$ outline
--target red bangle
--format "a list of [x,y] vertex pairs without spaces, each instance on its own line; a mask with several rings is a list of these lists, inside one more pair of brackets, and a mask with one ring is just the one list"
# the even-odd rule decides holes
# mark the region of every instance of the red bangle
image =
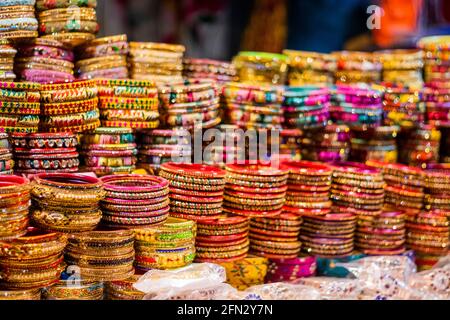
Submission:
[[167,180],[161,177],[145,175],[129,174],[123,174],[119,175],[110,175],[102,177],[101,180],[104,184],[104,188],[106,191],[119,192],[127,192],[138,193],[153,192],[162,190],[168,187],[169,183]]
[[161,165],[160,169],[167,171],[171,173],[186,176],[190,176],[202,178],[225,178],[226,172],[220,168],[208,165],[196,164],[180,163],[168,162]]

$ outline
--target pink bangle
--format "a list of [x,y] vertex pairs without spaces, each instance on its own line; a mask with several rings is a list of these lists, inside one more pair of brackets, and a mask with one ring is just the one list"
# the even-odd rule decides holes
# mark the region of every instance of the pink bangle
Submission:
[[121,174],[117,175],[110,175],[102,177],[101,180],[104,184],[104,188],[106,191],[121,192],[130,192],[134,193],[147,192],[152,192],[159,191],[163,189],[168,187],[169,183],[167,180],[161,177],[147,175],[127,174]]
[[355,162],[334,162],[330,164],[333,168],[334,169],[343,172],[347,172],[361,174],[381,174],[381,170],[373,167],[368,166],[364,164]]

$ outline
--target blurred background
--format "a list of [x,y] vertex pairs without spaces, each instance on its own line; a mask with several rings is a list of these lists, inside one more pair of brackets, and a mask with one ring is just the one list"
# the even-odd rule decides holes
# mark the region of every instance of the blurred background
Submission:
[[[103,1],[99,0],[98,14],[101,30],[99,36],[126,33],[130,41],[149,41],[185,44],[188,49],[186,56],[228,60],[240,50],[279,52],[284,48],[302,50],[325,52],[344,49],[355,50],[371,50],[380,48],[413,47],[418,38],[425,35],[450,33],[450,0],[444,0],[299,0],[111,0]],[[370,5],[377,5],[383,9],[383,13],[380,17],[380,29],[369,30],[367,22],[373,12],[367,12]]]

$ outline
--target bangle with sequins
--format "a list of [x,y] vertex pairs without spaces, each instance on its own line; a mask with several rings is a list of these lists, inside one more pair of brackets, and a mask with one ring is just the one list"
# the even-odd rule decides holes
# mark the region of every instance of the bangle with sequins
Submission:
[[94,98],[81,101],[69,102],[57,103],[47,103],[43,104],[42,113],[43,115],[47,115],[51,116],[56,115],[69,115],[85,112],[96,109],[98,102],[98,98]]
[[[97,96],[97,89],[94,82],[87,82],[82,85],[72,88],[69,87],[65,88],[59,88],[54,85],[54,87],[48,87],[44,85],[45,91],[44,88],[41,92],[41,101],[46,104],[66,102],[73,101],[77,101],[73,103],[75,103],[86,100],[94,98]],[[79,83],[77,82],[73,82],[74,84]]]

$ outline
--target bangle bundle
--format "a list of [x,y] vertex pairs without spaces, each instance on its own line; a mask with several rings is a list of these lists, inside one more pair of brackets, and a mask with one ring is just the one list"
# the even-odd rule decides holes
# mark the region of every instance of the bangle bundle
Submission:
[[350,132],[350,128],[346,125],[329,124],[323,129],[323,135],[319,134],[315,131],[306,131],[301,140],[301,149],[302,159],[313,161],[331,162],[336,161],[347,161],[350,151],[350,141],[351,137]]
[[14,169],[16,173],[29,174],[43,173],[74,172],[78,171],[79,159],[76,151],[77,139],[75,135],[71,133],[12,133],[10,136],[16,161]]
[[77,52],[80,59],[76,64],[76,71],[78,79],[92,79],[97,78],[120,79],[128,79],[127,56],[129,50],[128,46],[127,37],[124,33],[123,35],[119,35],[99,38],[92,40],[77,48]]
[[410,129],[415,127],[419,124],[424,123],[425,119],[425,109],[426,105],[424,102],[424,96],[421,90],[413,87],[409,87],[405,85],[398,85],[390,83],[384,83],[383,107],[384,119],[384,124],[389,125],[397,125],[405,129]]
[[19,78],[23,81],[37,82],[42,84],[64,82],[69,82],[75,79],[73,75],[74,63],[74,55],[72,50],[59,41],[51,39],[36,38],[33,42],[23,45],[18,48],[18,53],[15,62],[15,71]]
[[63,250],[67,243],[67,237],[59,233],[45,233],[34,228],[29,228],[27,234],[16,239],[6,242],[0,242],[0,287],[7,289],[19,289],[38,288],[47,286],[57,282],[61,273],[65,267],[62,256]]
[[450,90],[448,89],[440,89],[431,87],[424,89],[424,96],[426,112],[427,123],[435,126],[439,128],[446,128],[450,127],[450,100],[449,96]]
[[79,2],[79,6],[72,7],[72,3],[68,1],[61,3],[57,8],[47,9],[42,8],[43,10],[39,12],[38,18],[39,20],[39,32],[42,37],[61,41],[65,44],[73,47],[78,46],[95,38],[95,34],[99,31],[99,26],[97,22],[96,9],[95,11],[96,4],[88,1]]
[[99,282],[88,281],[78,280],[59,280],[57,283],[49,287],[43,289],[43,299],[48,300],[103,300],[103,283]]
[[337,84],[366,83],[370,84],[379,82],[381,78],[382,65],[375,54],[368,52],[346,51],[339,52],[335,52],[332,54],[337,61],[337,68],[335,74],[335,80]]
[[231,82],[226,84],[223,90],[223,98],[225,106],[225,116],[227,123],[236,125],[242,128],[249,129],[276,129],[281,128],[283,121],[281,106],[283,99],[281,87],[267,85],[265,84],[249,84],[243,83]]
[[382,171],[376,168],[367,166],[363,164],[352,162],[342,162],[333,164],[332,184],[330,197],[333,203],[332,208],[332,212],[349,212],[360,215],[376,215],[380,213],[382,209],[384,201],[384,188],[386,184],[383,178]]
[[396,163],[398,155],[396,140],[400,127],[396,126],[381,126],[373,128],[354,128],[352,131],[351,145],[350,160],[363,163],[370,160],[380,161],[390,163]]
[[0,240],[4,240],[13,239],[24,235],[27,231],[29,220],[28,216],[30,203],[30,183],[28,179],[22,177],[6,175],[0,175]]
[[225,183],[225,171],[214,166],[195,164],[167,162],[161,165],[159,175],[169,181],[170,191],[170,214],[176,217],[197,220],[202,218],[218,216],[222,211],[222,206]]
[[375,127],[381,124],[383,110],[382,107],[382,92],[372,89],[367,89],[361,86],[355,85],[338,85],[332,95],[332,104],[330,108],[330,114],[331,118],[335,123],[348,125],[350,128],[369,127]]
[[385,82],[393,82],[418,88],[423,86],[422,72],[424,52],[418,49],[396,49],[394,50],[385,50],[376,52],[375,54],[381,62],[383,70],[382,73],[382,80]]
[[176,82],[182,81],[183,62],[182,61],[185,48],[183,45],[178,45],[161,43],[145,42],[129,42],[129,52],[130,78],[138,80],[149,80],[154,81],[160,84]]
[[329,195],[331,186],[331,182],[332,168],[328,165],[317,162],[301,161],[286,161],[281,163],[289,169],[289,175],[287,183],[286,200],[283,211],[301,215],[321,215],[329,213],[331,208],[332,203],[329,199]]
[[10,43],[7,39],[0,39],[0,81],[13,81],[17,78],[14,72],[14,59],[16,55],[17,51]]
[[208,59],[204,59],[184,58],[183,61],[183,76],[187,78],[205,78],[215,80],[218,84],[223,84],[227,82],[236,81],[236,71],[234,67],[231,63],[227,62]]
[[30,289],[14,290],[10,290],[0,291],[0,301],[3,300],[41,300],[41,289],[39,288],[37,289]]
[[167,219],[169,211],[169,186],[168,181],[160,177],[146,175],[128,174],[119,174],[101,177],[106,193],[105,197],[101,202],[101,207],[103,214],[103,222],[109,226],[116,227],[141,227],[161,224]]
[[395,210],[399,208],[407,212],[419,212],[423,205],[424,196],[425,176],[424,172],[420,168],[404,166],[405,165],[375,161],[367,161],[367,165],[379,168],[383,171],[383,177],[386,183],[385,192],[385,199],[384,208],[387,210]]
[[288,72],[288,82],[290,86],[317,85],[331,85],[334,81],[334,73],[337,67],[337,59],[332,55],[315,52],[311,52],[291,50],[283,50],[283,54],[288,56],[289,71]]
[[447,36],[431,36],[422,38],[418,41],[417,46],[425,52],[424,57],[425,57],[424,61],[425,81],[427,86],[437,88],[448,89],[448,76],[450,68],[450,58],[449,54],[450,48],[450,38]]
[[316,258],[312,256],[299,256],[294,258],[284,259],[270,259],[269,262],[267,274],[265,278],[265,283],[283,282],[287,282],[294,281],[301,278],[310,277],[315,275],[317,267]]
[[399,136],[398,145],[402,147],[398,151],[399,162],[405,164],[424,168],[429,164],[437,163],[439,159],[439,152],[441,133],[437,128],[431,125],[421,125],[414,129],[406,132],[401,132]]
[[429,269],[442,257],[448,255],[449,239],[449,222],[447,217],[445,214],[438,212],[420,212],[420,213],[408,215],[406,219],[407,237],[406,239],[407,247],[415,251],[416,255],[416,263],[419,270]]
[[26,132],[28,133],[37,132],[39,124],[39,115],[40,109],[39,105],[40,93],[39,94],[40,85],[35,83],[23,82],[24,83],[12,82],[0,82],[0,97],[1,101],[0,106],[0,132],[12,133],[13,132]]
[[424,201],[425,209],[428,210],[435,211],[450,212],[450,170],[449,168],[439,164],[435,165],[429,166],[428,167],[425,172],[425,197]]
[[300,226],[302,221],[301,217],[296,214],[290,213],[280,213],[282,214],[272,217],[252,218],[250,224],[250,231],[249,235],[251,252],[255,255],[273,259],[296,258],[300,251],[301,244],[298,240],[300,230]]
[[365,254],[372,255],[398,255],[405,252],[405,239],[406,235],[405,222],[405,214],[400,212],[383,212],[376,216],[360,216],[357,223],[357,229],[355,235],[355,247]]
[[35,15],[35,0],[29,0],[16,4],[11,2],[7,2],[1,5],[0,6],[0,24],[1,28],[0,35],[0,39],[21,40],[29,40],[38,36],[38,22]]
[[275,216],[281,213],[284,204],[287,187],[288,173],[288,169],[284,168],[277,168],[259,163],[253,164],[248,162],[244,164],[231,164],[226,166],[227,174],[225,178],[226,182],[224,198],[224,212],[239,215],[250,217],[258,217]]
[[82,138],[82,150],[80,153],[84,161],[83,171],[90,171],[95,172],[97,176],[120,173],[130,173],[136,168],[137,156],[137,147],[134,138],[133,132],[131,128],[106,127],[99,127],[90,133],[84,134]]
[[163,122],[164,126],[168,128],[183,128],[189,130],[201,128],[207,129],[218,125],[221,121],[219,109],[219,89],[217,84],[214,80],[206,79],[190,79],[179,83],[174,82],[166,85],[159,86],[159,98],[160,98]]
[[350,213],[335,213],[318,216],[303,216],[303,221],[300,233],[300,239],[302,242],[302,251],[309,255],[315,255],[321,257],[342,257],[351,255],[354,245],[353,239],[356,226],[356,216]]
[[49,84],[43,85],[41,89],[41,94],[42,98],[41,102],[41,112],[44,117],[42,119],[41,128],[48,132],[67,132],[80,133],[93,130],[100,125],[99,117],[100,117],[98,106],[96,83],[92,80],[83,80],[69,83]]
[[286,81],[288,65],[287,62],[287,56],[281,54],[277,54],[262,52],[253,52],[245,51],[243,52],[239,52],[237,56],[234,57],[232,62],[236,70],[240,82],[255,83],[263,83],[277,85],[283,85]]
[[249,248],[249,241],[248,237],[249,227],[249,221],[247,217],[229,216],[220,216],[216,218],[208,218],[197,220],[196,253],[196,261],[201,262],[209,262],[213,263],[230,262],[242,259],[246,256]]
[[283,110],[285,126],[289,128],[310,129],[316,129],[325,127],[329,119],[330,92],[327,88],[321,87],[290,87],[283,92]]
[[107,281],[124,280],[134,274],[133,262],[135,258],[134,243],[134,233],[130,230],[118,230],[114,231],[92,231],[72,234],[69,238],[69,242],[65,251],[65,260],[68,265],[74,265],[79,267],[81,279],[88,281]]
[[183,129],[178,130],[162,129],[142,131],[138,157],[138,167],[143,168],[154,174],[158,174],[160,165],[167,162],[188,163],[191,161],[192,152],[191,143],[191,137],[188,131]]
[[33,206],[31,217],[34,224],[42,229],[47,230],[70,233],[93,230],[97,226],[101,219],[101,212],[99,208],[99,201],[103,199],[105,194],[102,183],[99,179],[81,174],[61,173],[46,173],[35,175],[32,185],[32,194]]
[[116,79],[111,79],[107,80],[97,80],[99,100],[100,102],[99,106],[101,113],[102,125],[108,127],[125,127],[135,129],[156,128],[159,124],[158,99],[158,92],[153,82],[149,81],[124,80]]
[[7,174],[12,174],[13,172],[14,164],[13,155],[11,152],[11,150],[8,138],[8,134],[6,133],[0,133],[0,174],[4,175]]
[[150,269],[171,269],[185,266],[193,262],[195,255],[195,244],[196,225],[194,221],[170,217],[164,224],[157,226],[145,228],[139,228],[134,230],[136,237],[135,245],[136,255],[135,267],[140,271],[147,271]]
[[235,261],[227,262],[223,262],[219,264],[224,267],[226,271],[227,279],[227,283],[228,283],[239,290],[244,290],[252,286],[264,284],[264,279],[267,273],[268,265],[268,259],[266,258],[249,255],[247,257]]
[[145,294],[142,292],[134,288],[133,285],[139,280],[140,276],[138,275],[134,275],[129,278],[124,280],[116,281],[109,282],[105,283],[105,299],[110,300],[143,300]]

